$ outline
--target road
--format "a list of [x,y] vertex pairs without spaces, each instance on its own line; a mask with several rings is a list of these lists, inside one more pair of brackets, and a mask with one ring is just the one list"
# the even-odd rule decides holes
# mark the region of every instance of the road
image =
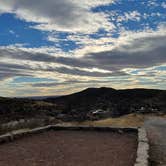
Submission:
[[147,131],[148,136],[150,145],[150,160],[151,166],[166,166],[166,119],[162,118],[149,118],[145,123],[145,127]]

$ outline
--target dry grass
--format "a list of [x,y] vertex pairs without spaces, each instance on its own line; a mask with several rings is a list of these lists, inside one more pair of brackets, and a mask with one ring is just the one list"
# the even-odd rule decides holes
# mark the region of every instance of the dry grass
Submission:
[[[122,116],[118,118],[110,118],[101,120],[93,121],[78,122],[64,123],[64,125],[73,125],[90,126],[107,126],[124,127],[138,127],[143,125],[146,119],[148,119],[148,118],[156,116],[157,115],[151,114],[130,114],[128,115]],[[165,118],[166,118],[166,115],[159,116]]]
[[51,106],[49,107],[53,106],[56,106],[56,104],[51,103],[43,101],[37,101],[32,105],[35,106],[41,106],[39,107],[46,106]]

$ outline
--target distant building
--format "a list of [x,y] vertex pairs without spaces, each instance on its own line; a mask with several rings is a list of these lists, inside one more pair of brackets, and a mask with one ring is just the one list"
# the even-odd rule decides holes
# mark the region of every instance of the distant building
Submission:
[[92,112],[93,115],[106,113],[107,111],[100,109],[98,109]]

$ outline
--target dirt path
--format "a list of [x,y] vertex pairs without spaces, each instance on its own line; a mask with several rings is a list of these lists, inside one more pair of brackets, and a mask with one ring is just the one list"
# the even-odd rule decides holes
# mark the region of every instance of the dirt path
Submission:
[[150,157],[151,165],[154,166],[166,166],[166,120],[161,118],[152,118],[148,120],[147,120],[145,124],[145,126],[147,130],[148,137],[150,142]]
[[0,166],[111,166],[133,166],[136,157],[137,139],[136,134],[129,133],[129,134],[126,133],[120,134],[112,132],[106,132],[84,131],[50,131],[40,134],[36,134],[32,136],[22,138],[10,143],[0,145]]

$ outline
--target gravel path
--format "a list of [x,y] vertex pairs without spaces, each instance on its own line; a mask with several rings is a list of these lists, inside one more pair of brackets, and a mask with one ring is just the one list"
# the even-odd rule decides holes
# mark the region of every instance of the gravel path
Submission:
[[136,156],[137,140],[137,135],[130,133],[126,133],[120,134],[112,132],[107,132],[85,131],[50,131],[39,134],[35,134],[35,135],[22,138],[10,143],[0,145],[0,166],[133,166],[135,161]]
[[162,118],[150,118],[147,122],[146,120],[145,127],[146,127],[149,140],[150,146],[150,158],[151,166],[166,166],[166,120]]

